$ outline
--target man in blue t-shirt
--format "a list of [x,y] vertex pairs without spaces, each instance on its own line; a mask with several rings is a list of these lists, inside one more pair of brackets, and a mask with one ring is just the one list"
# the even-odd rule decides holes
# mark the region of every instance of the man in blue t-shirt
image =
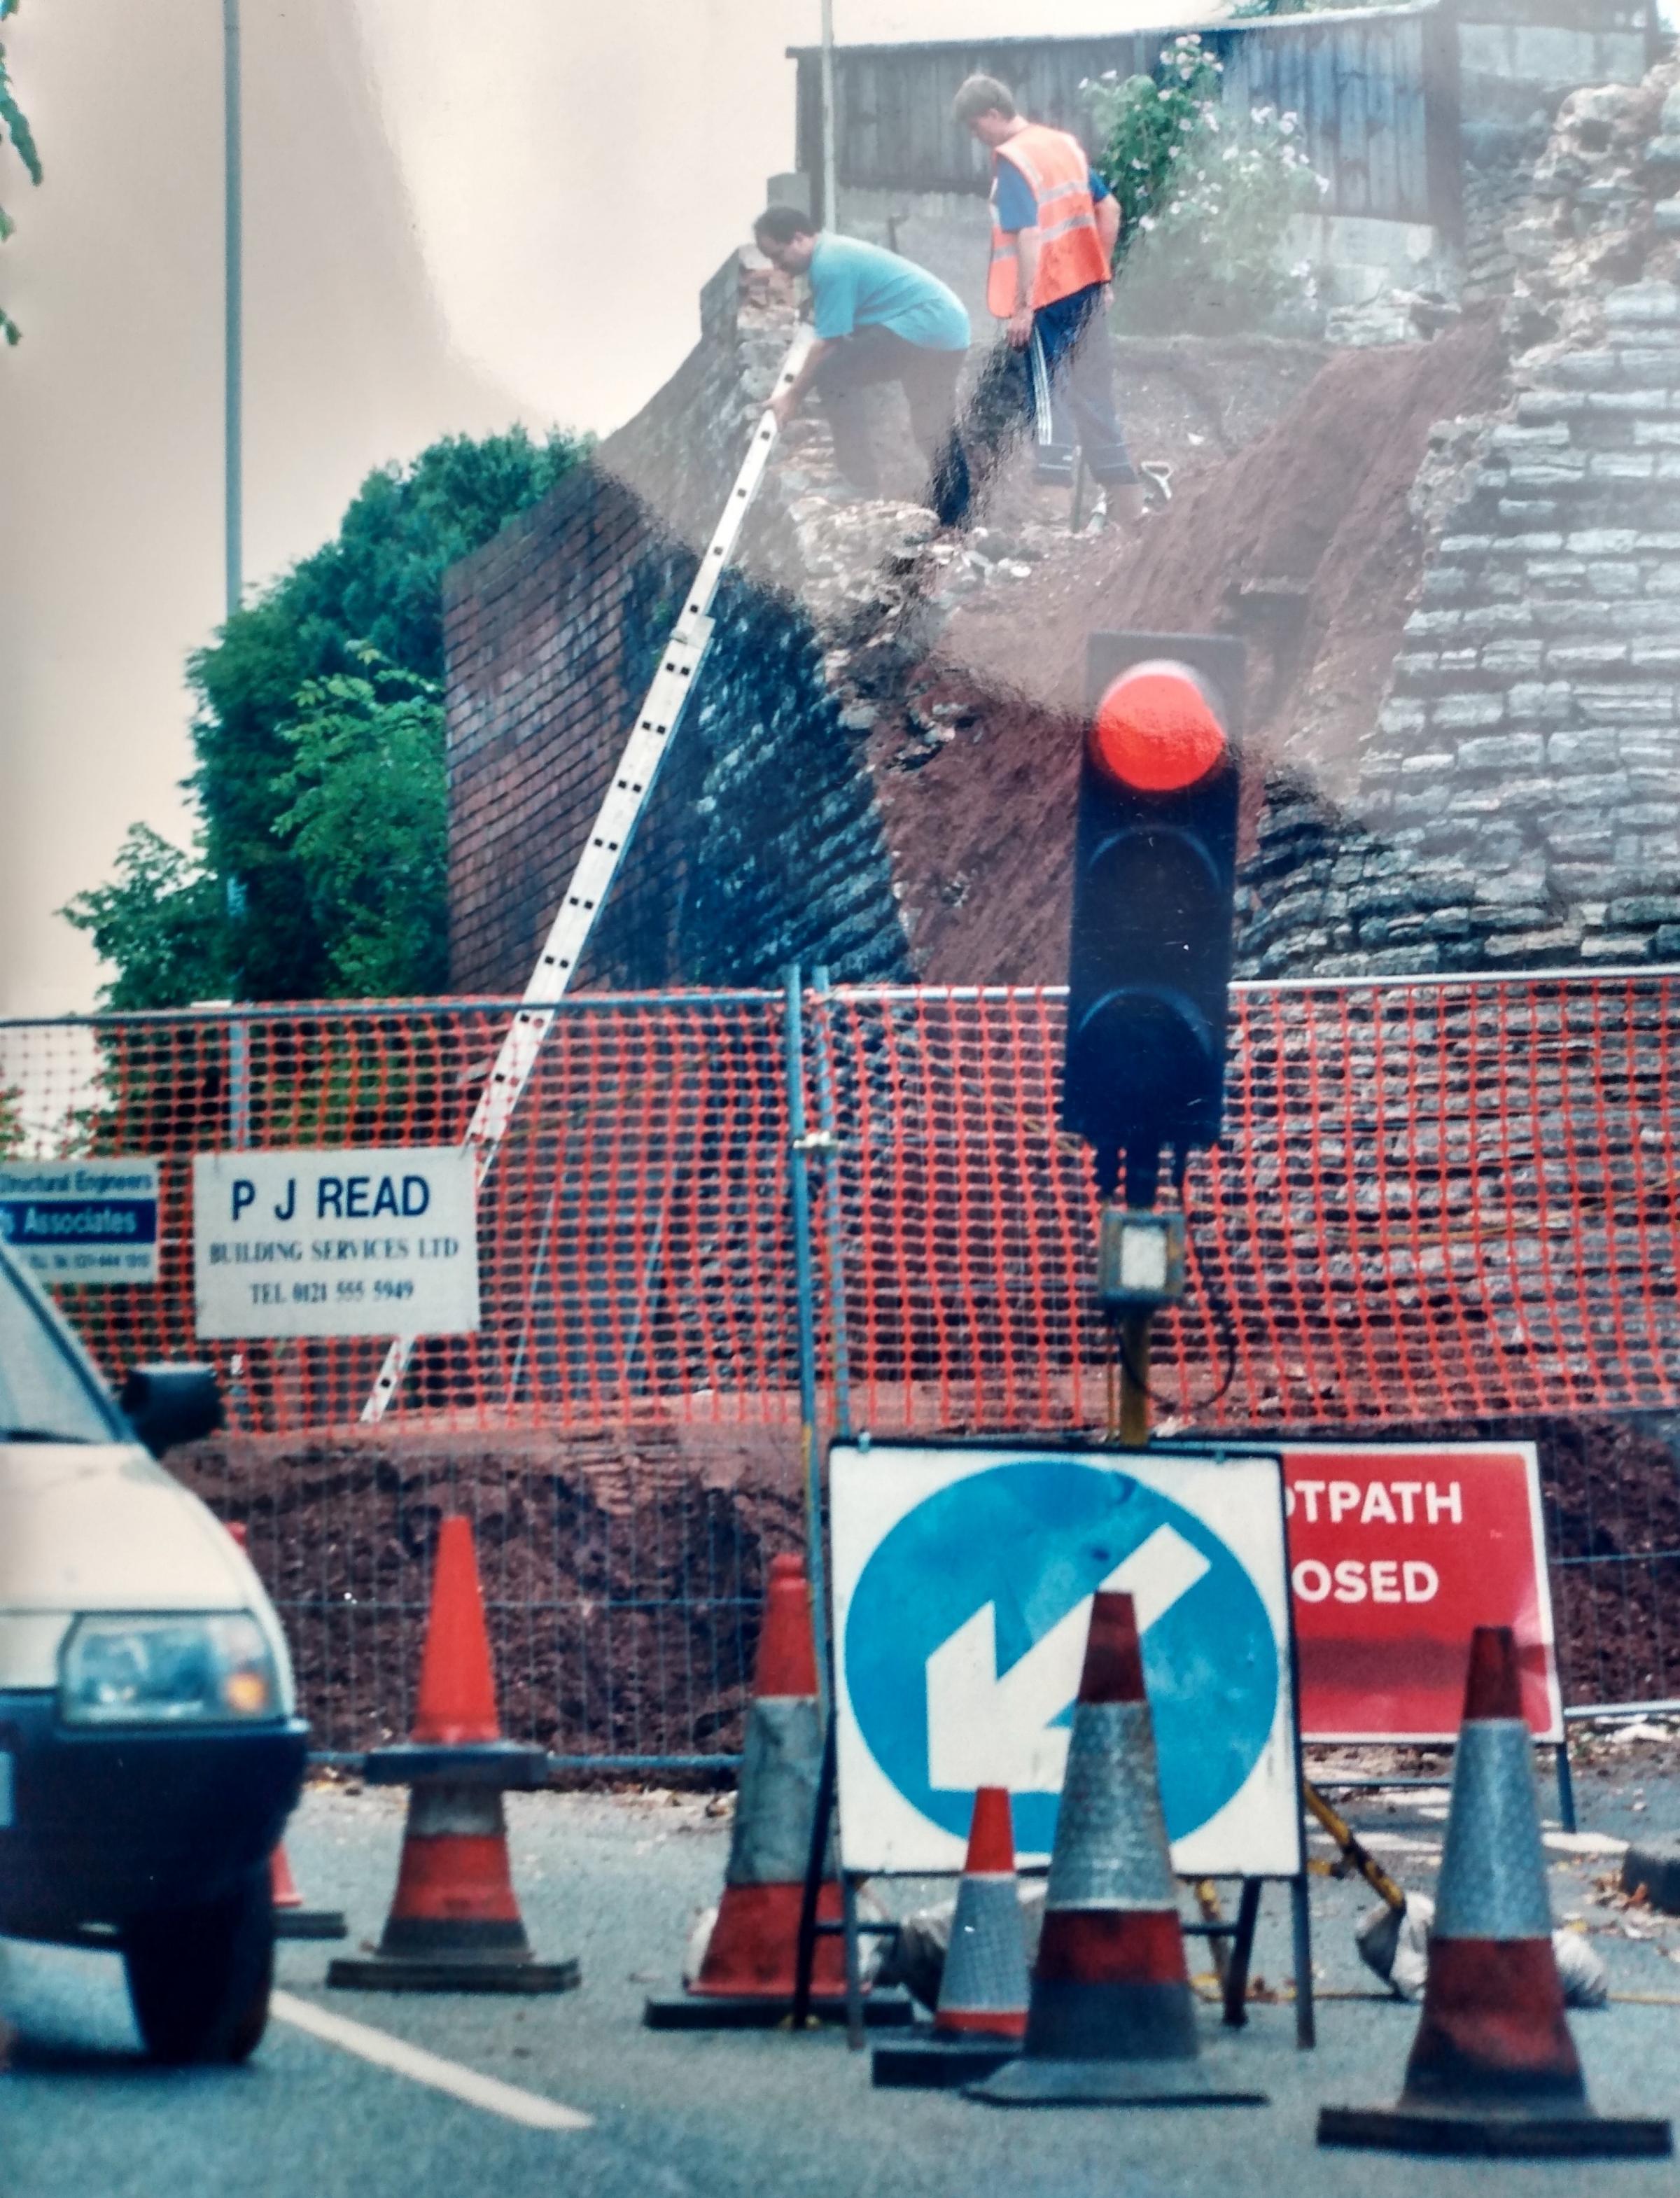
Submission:
[[970,481],[956,421],[957,386],[970,342],[968,313],[954,293],[926,270],[898,255],[856,239],[818,230],[808,217],[790,206],[770,206],[755,224],[755,239],[763,254],[785,273],[807,276],[811,289],[815,341],[794,383],[771,402],[778,423],[786,426],[812,387],[822,398],[830,423],[837,467],[866,496],[880,493],[880,478],[865,410],[864,390],[897,380],[908,398],[911,431],[931,466],[927,500],[944,524],[962,525],[969,514]]

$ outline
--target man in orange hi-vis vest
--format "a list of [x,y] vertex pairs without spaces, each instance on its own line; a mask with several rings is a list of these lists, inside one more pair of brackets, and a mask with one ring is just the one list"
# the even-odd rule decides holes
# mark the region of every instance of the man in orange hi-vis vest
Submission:
[[1009,89],[996,78],[979,74],[966,80],[956,95],[952,115],[992,154],[992,251],[987,304],[1008,332],[983,377],[973,414],[994,443],[1011,427],[1030,422],[1037,441],[1035,472],[1040,480],[1072,482],[1077,444],[1114,515],[1134,523],[1142,515],[1144,494],[1116,411],[1107,324],[1113,257],[1119,230],[1119,205],[1075,137],[1020,115]]

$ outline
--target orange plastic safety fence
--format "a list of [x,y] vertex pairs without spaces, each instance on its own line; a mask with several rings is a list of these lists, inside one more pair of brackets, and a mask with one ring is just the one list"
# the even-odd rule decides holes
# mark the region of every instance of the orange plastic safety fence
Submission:
[[[1241,988],[1235,997],[1225,1142],[1189,1169],[1191,1294],[1157,1329],[1154,1381],[1191,1425],[1322,1427],[1679,1404],[1680,974]],[[496,1428],[614,1425],[642,1414],[788,1428],[798,1419],[797,1294],[788,1194],[789,1114],[782,996],[747,992],[578,1000],[564,1009],[480,1200],[481,1333],[421,1342],[394,1410],[406,1422]],[[844,1369],[859,1424],[924,1430],[1097,1426],[1105,1416],[1107,1340],[1090,1296],[1095,1207],[1086,1154],[1055,1126],[1062,1009],[1058,992],[868,989],[808,996],[803,1055],[807,1119],[834,1130],[833,1155],[815,1169],[817,1313],[825,1379]],[[105,1366],[196,1352],[218,1364],[235,1426],[276,1432],[342,1425],[358,1416],[383,1350],[369,1338],[199,1345],[193,1331],[191,1155],[209,1148],[448,1143],[461,1136],[508,1020],[504,1004],[148,1016],[0,1026],[0,1131],[15,1153],[156,1155],[164,1166],[160,1284],[64,1290],[65,1304]]]
[[[1680,1401],[1680,974],[1240,989],[1235,995],[1224,1146],[1192,1160],[1185,1186],[1192,1285],[1184,1307],[1157,1323],[1153,1382],[1188,1425],[1314,1427],[1671,1406]],[[1107,1340],[1090,1295],[1096,1210],[1088,1156],[1055,1126],[1063,1013],[1058,993],[838,992],[815,1019],[835,1094],[846,1363],[858,1424],[931,1430],[1098,1426],[1106,1414]]]
[[[619,1423],[653,1406],[688,1417],[782,1422],[797,1416],[797,1357],[788,1231],[788,1111],[781,997],[745,994],[588,1003],[569,1009],[557,1024],[480,1200],[480,1333],[421,1342],[392,1412],[396,1419],[492,1428]],[[508,1009],[488,1004],[439,1009],[255,1010],[235,1015],[122,1017],[0,1027],[0,1084],[15,1153],[153,1155],[163,1163],[160,1285],[62,1288],[60,1298],[108,1372],[149,1358],[200,1356],[217,1365],[234,1427],[280,1432],[355,1422],[371,1387],[386,1346],[362,1337],[201,1344],[193,1332],[192,1155],[212,1149],[408,1146],[458,1142],[508,1024]]]

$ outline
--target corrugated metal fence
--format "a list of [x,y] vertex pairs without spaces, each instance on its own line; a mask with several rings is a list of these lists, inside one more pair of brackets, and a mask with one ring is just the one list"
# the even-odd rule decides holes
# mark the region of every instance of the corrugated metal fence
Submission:
[[[1322,211],[1457,229],[1460,217],[1459,72],[1456,20],[1450,4],[1430,3],[1200,26],[1203,39],[1224,65],[1225,103],[1237,114],[1264,104],[1299,114],[1305,153],[1331,185]],[[1081,84],[1113,71],[1122,77],[1154,71],[1170,31],[1147,30],[1098,38],[1048,38],[842,47],[836,50],[836,163],[841,186],[933,192],[984,192],[989,177],[985,154],[950,118],[951,97],[965,75],[983,71],[1009,83],[1023,111],[1078,134],[1095,149]],[[798,63],[798,164],[820,180],[821,100],[817,54],[795,49]]]

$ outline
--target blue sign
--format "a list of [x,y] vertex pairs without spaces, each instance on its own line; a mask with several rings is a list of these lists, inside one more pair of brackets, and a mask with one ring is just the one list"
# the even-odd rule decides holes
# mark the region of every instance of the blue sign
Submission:
[[[1299,1823],[1288,1703],[1287,1619],[1278,1468],[1269,1459],[1259,1486],[1240,1468],[1198,1462],[1183,1477],[1186,1502],[1166,1492],[1173,1475],[1160,1458],[1131,1470],[1066,1454],[1026,1455],[994,1464],[958,1451],[954,1473],[878,1536],[847,1526],[846,1548],[872,1547],[846,1590],[841,1648],[848,1712],[875,1766],[915,1814],[959,1840],[967,1834],[974,1785],[1002,1782],[1012,1789],[1018,1851],[1049,1852],[1091,1597],[1102,1586],[1127,1588],[1137,1605],[1170,1839],[1189,1838],[1238,1796],[1270,1748],[1287,1811]],[[851,1454],[877,1501],[909,1470],[929,1471],[924,1452]],[[1245,1555],[1209,1521],[1224,1486],[1233,1527],[1247,1519]],[[840,1525],[844,1477],[835,1471],[837,1569],[845,1570]]]
[[152,1158],[100,1156],[55,1161],[0,1160],[0,1235],[20,1259],[43,1279],[78,1284],[156,1282],[160,1239],[160,1165]]

